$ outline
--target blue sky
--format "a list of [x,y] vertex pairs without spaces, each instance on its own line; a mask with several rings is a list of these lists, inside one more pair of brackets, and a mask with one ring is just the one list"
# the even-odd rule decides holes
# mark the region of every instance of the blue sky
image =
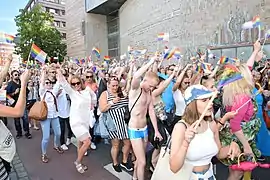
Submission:
[[17,32],[17,28],[14,20],[15,16],[19,14],[19,9],[20,9],[24,8],[28,1],[29,0],[1,0],[0,3],[0,32],[2,32],[13,35]]

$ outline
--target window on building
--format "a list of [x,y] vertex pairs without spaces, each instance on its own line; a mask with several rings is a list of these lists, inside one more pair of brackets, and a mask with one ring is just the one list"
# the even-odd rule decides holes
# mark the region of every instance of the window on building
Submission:
[[62,33],[62,38],[65,39],[66,39],[66,33]]
[[66,22],[62,22],[62,27],[66,27]]
[[81,33],[83,37],[85,34],[85,22],[84,19],[81,23]]
[[59,9],[55,9],[55,14],[60,15],[60,10]]
[[46,1],[55,3],[60,4],[60,1],[58,0],[44,0]]
[[107,38],[108,36],[108,55],[113,58],[115,58],[119,57],[120,54],[119,49],[120,36],[119,35],[119,21],[118,12],[115,13],[115,14],[108,16],[107,17],[107,21],[108,33]]
[[60,21],[54,21],[54,26],[56,27],[60,27]]
[[61,13],[64,17],[65,15],[65,10],[62,10]]
[[50,12],[50,8],[46,7],[45,6],[45,11],[48,12]]

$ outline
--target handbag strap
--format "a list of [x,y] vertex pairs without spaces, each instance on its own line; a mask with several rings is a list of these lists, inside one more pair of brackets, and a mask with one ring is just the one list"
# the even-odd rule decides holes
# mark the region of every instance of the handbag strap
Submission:
[[42,100],[43,101],[44,101],[46,96],[47,92],[51,94],[53,96],[54,102],[56,109],[56,110],[58,113],[58,109],[56,97],[54,96],[52,92],[48,91],[46,91]]
[[[164,157],[164,156],[166,153],[168,149],[171,145],[171,140],[172,136],[170,136],[167,143],[166,142],[165,151],[162,157]],[[179,120],[178,123],[180,123],[184,124],[184,125],[187,130],[187,125],[185,121],[183,120]]]
[[133,109],[140,97],[142,93],[142,88],[141,91],[138,97],[130,110],[130,114],[131,113]]

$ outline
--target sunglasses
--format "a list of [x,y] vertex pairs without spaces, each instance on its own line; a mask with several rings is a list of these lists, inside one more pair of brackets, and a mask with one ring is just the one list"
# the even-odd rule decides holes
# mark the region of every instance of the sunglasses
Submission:
[[86,76],[87,79],[92,78],[94,77],[92,76]]
[[56,71],[50,71],[52,72],[48,72],[51,73],[56,74]]
[[14,78],[15,77],[19,76],[19,74],[13,74]]
[[189,82],[184,82],[184,84],[189,85],[191,83]]
[[82,83],[78,82],[74,82],[76,83],[71,83],[72,86],[80,85]]
[[174,69],[169,69],[170,71],[174,71]]
[[51,84],[53,83],[48,81],[44,83],[46,84],[49,85],[47,84]]

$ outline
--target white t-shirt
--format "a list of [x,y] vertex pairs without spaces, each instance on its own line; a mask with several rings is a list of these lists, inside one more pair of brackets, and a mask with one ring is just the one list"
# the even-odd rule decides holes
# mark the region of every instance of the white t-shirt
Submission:
[[178,116],[183,116],[186,106],[185,100],[183,96],[183,95],[179,89],[177,89],[177,90],[173,92],[173,96],[175,103],[176,108],[175,115]]
[[67,96],[67,94],[65,90],[61,88],[62,90],[62,91],[59,95],[57,99],[58,103],[58,111],[59,117],[64,118],[68,118],[70,115],[70,101],[68,101]]

